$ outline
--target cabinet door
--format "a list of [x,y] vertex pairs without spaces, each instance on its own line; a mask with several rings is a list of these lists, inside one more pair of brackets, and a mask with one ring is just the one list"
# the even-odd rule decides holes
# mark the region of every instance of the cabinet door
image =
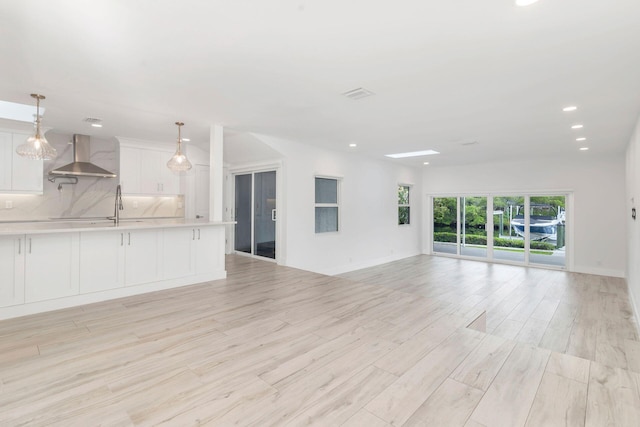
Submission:
[[58,233],[54,234],[26,235],[25,276],[25,299],[26,303],[69,296],[78,294],[79,289],[78,246],[79,237],[78,233]]
[[162,172],[161,189],[163,194],[172,195],[176,195],[181,193],[180,188],[180,174],[172,171],[166,165],[167,162],[171,157],[174,153],[170,152],[164,152],[163,156],[164,161],[162,164]]
[[43,192],[43,160],[37,160],[27,159],[20,156],[15,152],[16,148],[23,143],[31,135],[24,133],[13,133],[12,138],[12,151],[13,157],[12,180],[12,189],[16,191]]
[[124,194],[137,194],[141,193],[140,149],[128,147],[120,147],[120,183]]
[[158,194],[162,193],[161,188],[161,177],[162,157],[161,152],[154,150],[141,150],[141,162],[139,167],[141,172],[141,192],[145,194]]
[[159,268],[160,240],[158,230],[133,230],[135,231],[126,232],[124,237],[125,241],[125,285],[134,285],[156,281],[160,279]]
[[80,293],[86,293],[100,291],[122,287],[124,283],[124,232],[102,231],[95,232],[84,232],[80,234]]
[[195,246],[196,230],[188,228],[169,228],[163,230],[163,279],[171,279],[189,276],[195,274],[195,260],[193,256]]
[[205,226],[196,229],[196,274],[206,274],[216,272],[224,269],[224,253],[225,231],[224,227],[218,226]]
[[0,191],[4,190],[9,191],[12,189],[12,160],[13,156],[12,133],[0,132]]
[[2,272],[2,280],[0,280],[0,307],[15,305],[24,303],[24,235],[18,236],[0,237],[0,272]]

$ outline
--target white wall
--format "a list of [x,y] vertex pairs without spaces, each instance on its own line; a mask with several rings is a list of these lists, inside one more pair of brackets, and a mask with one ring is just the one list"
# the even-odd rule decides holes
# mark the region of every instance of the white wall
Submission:
[[184,195],[185,218],[194,219],[196,214],[196,204],[195,200],[196,194],[196,170],[195,165],[209,165],[210,161],[208,152],[196,146],[185,146],[185,152],[189,160],[193,166],[191,170],[185,173],[181,182],[182,187],[181,190]]
[[[639,119],[634,134],[628,146],[626,156],[626,197],[625,220],[627,227],[627,283],[637,319],[640,312],[640,278],[640,172],[640,121]],[[631,210],[634,206],[638,212],[635,222],[631,216]]]
[[[421,210],[421,172],[417,169],[396,165],[390,162],[364,158],[355,154],[327,150],[267,136],[255,135],[284,156],[281,179],[284,183],[284,202],[284,214],[278,215],[285,228],[281,234],[286,244],[286,255],[281,261],[284,265],[327,274],[335,274],[399,259],[421,253],[421,230],[420,226]],[[315,175],[341,177],[340,232],[315,234]],[[412,225],[407,226],[397,226],[397,187],[398,183],[413,184],[411,206]]]
[[[608,157],[599,156],[592,152],[587,152],[574,159],[536,160],[517,162],[445,167],[432,167],[425,169],[423,185],[424,194],[431,195],[470,193],[511,193],[572,191],[574,196],[573,229],[573,249],[574,271],[620,277],[624,277],[626,268],[626,247],[625,224],[626,213],[624,187],[624,159],[622,155]],[[430,216],[430,206],[426,207],[425,222]],[[428,236],[430,227],[425,227]]]

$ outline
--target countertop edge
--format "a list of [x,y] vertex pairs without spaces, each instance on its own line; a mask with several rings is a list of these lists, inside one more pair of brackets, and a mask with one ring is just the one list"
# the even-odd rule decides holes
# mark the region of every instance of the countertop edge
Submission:
[[218,226],[234,225],[235,221],[217,221],[183,220],[179,221],[173,220],[149,220],[147,221],[124,221],[117,225],[113,224],[104,224],[100,223],[88,224],[80,222],[66,223],[19,223],[9,226],[5,224],[0,226],[0,236],[6,236],[28,234],[45,234],[75,232],[110,231],[127,230],[168,228]]

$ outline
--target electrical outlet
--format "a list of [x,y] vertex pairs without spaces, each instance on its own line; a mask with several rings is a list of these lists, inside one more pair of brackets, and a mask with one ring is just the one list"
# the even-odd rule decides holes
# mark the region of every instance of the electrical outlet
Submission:
[[13,202],[9,200],[8,199],[5,203],[5,208],[8,209],[12,209],[13,207]]
[[179,208],[183,208],[183,203],[182,201],[178,201],[177,206]]
[[132,204],[133,209],[137,209],[138,207],[138,201],[133,201]]

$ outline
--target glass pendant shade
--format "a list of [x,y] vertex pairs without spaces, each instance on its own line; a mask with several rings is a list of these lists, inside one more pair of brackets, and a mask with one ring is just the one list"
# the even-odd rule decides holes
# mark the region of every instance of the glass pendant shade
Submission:
[[177,172],[182,172],[190,170],[192,166],[191,162],[187,159],[186,155],[182,151],[181,146],[182,142],[180,129],[185,123],[179,122],[174,123],[178,126],[178,130],[177,149],[175,153],[169,160],[167,163],[167,167],[171,170]]
[[41,99],[45,99],[45,96],[37,94],[31,94],[32,97],[36,99],[37,105],[37,109],[35,119],[35,135],[31,136],[22,144],[16,148],[16,153],[22,157],[35,160],[49,160],[54,159],[57,155],[56,149],[52,147],[41,133],[40,127],[41,117],[39,113],[39,104]]

